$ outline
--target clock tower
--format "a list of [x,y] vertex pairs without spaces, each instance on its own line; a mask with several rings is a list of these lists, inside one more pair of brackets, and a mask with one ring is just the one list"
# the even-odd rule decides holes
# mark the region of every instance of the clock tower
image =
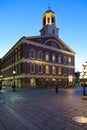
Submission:
[[43,26],[41,30],[40,29],[40,34],[41,36],[50,35],[54,35],[58,36],[59,27],[58,29],[56,26],[56,15],[50,8],[50,6],[47,11],[42,15],[42,26]]

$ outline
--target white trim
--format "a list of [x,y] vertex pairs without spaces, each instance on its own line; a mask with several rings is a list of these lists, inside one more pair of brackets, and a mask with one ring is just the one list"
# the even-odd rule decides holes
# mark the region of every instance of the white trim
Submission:
[[51,47],[52,46],[48,46],[44,44],[42,44],[28,40],[25,40],[23,41],[27,43],[25,44],[29,44],[37,46],[35,47],[39,46],[43,48],[48,48],[46,49],[52,50],[58,52],[60,52],[64,54],[65,53],[66,54],[73,55],[74,57],[75,52],[71,52],[60,49]]
[[[62,50],[63,48],[58,41],[51,39],[49,39],[44,43],[46,46],[47,42],[52,41],[50,42],[54,42],[59,45]],[[50,47],[54,48],[51,46],[50,46]],[[58,49],[58,48],[57,47],[57,49]]]
[[[44,60],[43,59],[43,53],[40,49],[38,52],[38,60]],[[39,53],[41,53],[41,59],[39,57]]]
[[[45,54],[45,61],[49,61],[50,57],[49,56],[49,52],[46,52]],[[46,59],[47,55],[48,57],[48,59]]]

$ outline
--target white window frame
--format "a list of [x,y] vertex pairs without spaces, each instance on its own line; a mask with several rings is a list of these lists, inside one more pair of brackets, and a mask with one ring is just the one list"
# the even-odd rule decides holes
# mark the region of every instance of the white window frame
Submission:
[[[35,73],[35,64],[31,63],[30,66],[30,73]],[[32,71],[32,65],[34,65],[34,71]]]
[[[38,52],[38,60],[43,60],[43,54],[41,50],[39,51]],[[41,53],[41,58],[39,58],[39,53]]]
[[49,61],[49,53],[47,51],[45,55],[45,60],[48,61]]
[[[43,65],[39,64],[38,67],[38,73],[43,73]],[[39,67],[41,67],[41,71],[39,71]]]
[[[35,59],[35,50],[34,49],[30,49],[30,59]],[[33,51],[34,55],[34,57],[31,57],[31,51]]]
[[52,54],[52,61],[55,62],[56,62],[56,58],[55,54]]

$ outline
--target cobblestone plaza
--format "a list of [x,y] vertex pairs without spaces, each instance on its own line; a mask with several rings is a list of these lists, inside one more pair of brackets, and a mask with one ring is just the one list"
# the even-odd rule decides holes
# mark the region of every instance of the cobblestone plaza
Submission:
[[57,94],[56,94],[54,89],[27,89],[29,90],[23,89],[16,89],[15,93],[14,91],[13,93],[12,89],[2,89],[1,93],[0,94],[0,130],[87,130],[87,123],[78,123],[72,120],[73,117],[78,116],[83,116],[87,117],[87,100],[82,100],[81,98],[83,90],[83,88],[77,87],[73,88],[67,89],[59,89],[59,93]]

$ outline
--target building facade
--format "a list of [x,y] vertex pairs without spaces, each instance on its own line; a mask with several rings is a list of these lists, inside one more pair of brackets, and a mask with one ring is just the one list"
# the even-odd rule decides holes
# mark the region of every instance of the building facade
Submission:
[[23,37],[4,55],[2,59],[2,70],[1,70],[3,77],[3,85],[8,86],[12,86],[12,85],[15,81],[15,85],[19,87],[31,88],[32,87],[49,87],[51,88],[57,85],[64,88],[67,87],[74,85],[75,77],[74,78],[75,60],[75,52],[65,43],[59,38],[59,28],[56,27],[56,15],[52,10],[48,9],[42,16],[42,28],[40,31],[40,36],[24,37]]

